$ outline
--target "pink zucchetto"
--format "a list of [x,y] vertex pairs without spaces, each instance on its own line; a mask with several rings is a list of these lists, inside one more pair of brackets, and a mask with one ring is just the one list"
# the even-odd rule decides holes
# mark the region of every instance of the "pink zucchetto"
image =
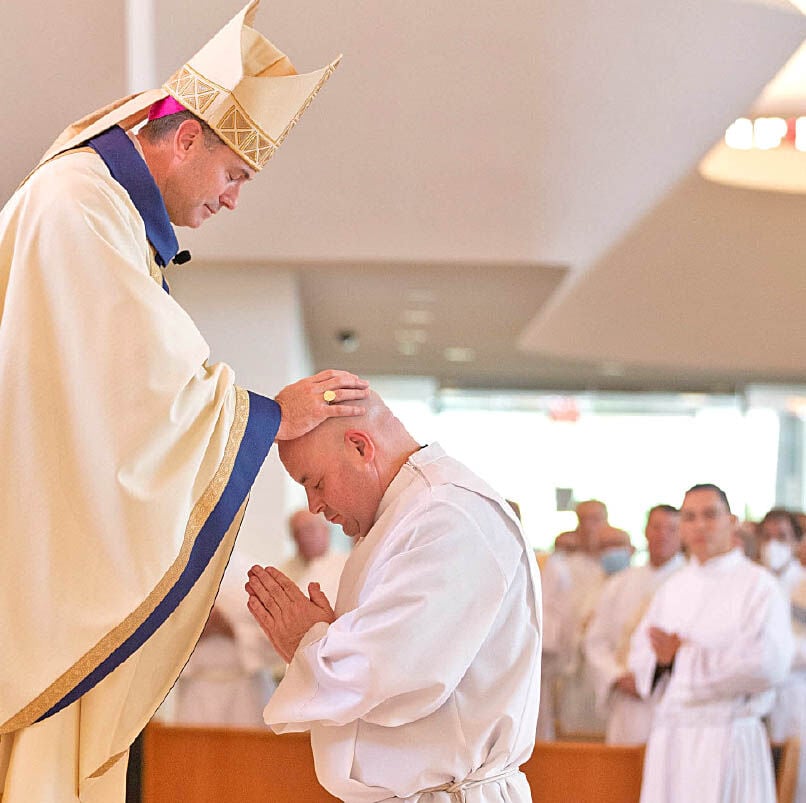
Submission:
[[186,107],[181,104],[173,97],[169,95],[151,105],[148,115],[148,120],[154,120],[180,112],[187,111]]

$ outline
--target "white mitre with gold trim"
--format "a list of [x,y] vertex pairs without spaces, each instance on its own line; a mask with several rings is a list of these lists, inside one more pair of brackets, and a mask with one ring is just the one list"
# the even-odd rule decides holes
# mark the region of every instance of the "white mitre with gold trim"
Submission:
[[78,146],[114,125],[129,129],[145,119],[152,104],[170,95],[180,104],[206,122],[233,151],[255,170],[260,170],[275,152],[337,66],[342,56],[320,70],[299,75],[286,55],[250,26],[261,0],[252,0],[161,87],[120,99],[68,126],[41,159],[40,165],[62,152]]

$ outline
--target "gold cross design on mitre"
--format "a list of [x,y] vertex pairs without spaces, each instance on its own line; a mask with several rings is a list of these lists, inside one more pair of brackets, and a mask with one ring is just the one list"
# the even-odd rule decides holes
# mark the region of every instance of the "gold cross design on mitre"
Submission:
[[181,104],[199,116],[210,106],[221,91],[184,65],[168,82],[165,86]]
[[227,141],[253,166],[259,169],[273,154],[276,149],[275,144],[260,132],[256,127],[237,106],[234,105],[227,110],[216,128],[220,136]]

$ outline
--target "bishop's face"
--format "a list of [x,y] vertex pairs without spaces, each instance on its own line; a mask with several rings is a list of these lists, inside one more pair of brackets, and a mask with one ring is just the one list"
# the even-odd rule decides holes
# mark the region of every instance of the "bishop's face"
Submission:
[[733,545],[733,536],[736,520],[718,493],[708,489],[703,489],[687,493],[680,511],[680,534],[689,551],[700,563],[704,563],[711,558],[729,552]]
[[192,142],[182,160],[174,163],[163,188],[163,196],[170,219],[175,225],[196,228],[224,208],[235,211],[243,184],[254,176],[254,171],[233,151],[223,143],[209,148],[201,135]]

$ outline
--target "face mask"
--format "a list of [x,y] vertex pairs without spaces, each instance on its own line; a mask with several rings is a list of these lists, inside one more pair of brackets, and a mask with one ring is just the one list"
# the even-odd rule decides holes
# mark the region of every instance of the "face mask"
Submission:
[[761,545],[761,559],[763,564],[773,571],[777,572],[784,568],[791,559],[793,554],[791,545],[780,541],[776,539],[772,539]]
[[612,548],[603,552],[600,558],[601,565],[606,574],[610,575],[629,567],[631,556],[631,551],[626,548]]

